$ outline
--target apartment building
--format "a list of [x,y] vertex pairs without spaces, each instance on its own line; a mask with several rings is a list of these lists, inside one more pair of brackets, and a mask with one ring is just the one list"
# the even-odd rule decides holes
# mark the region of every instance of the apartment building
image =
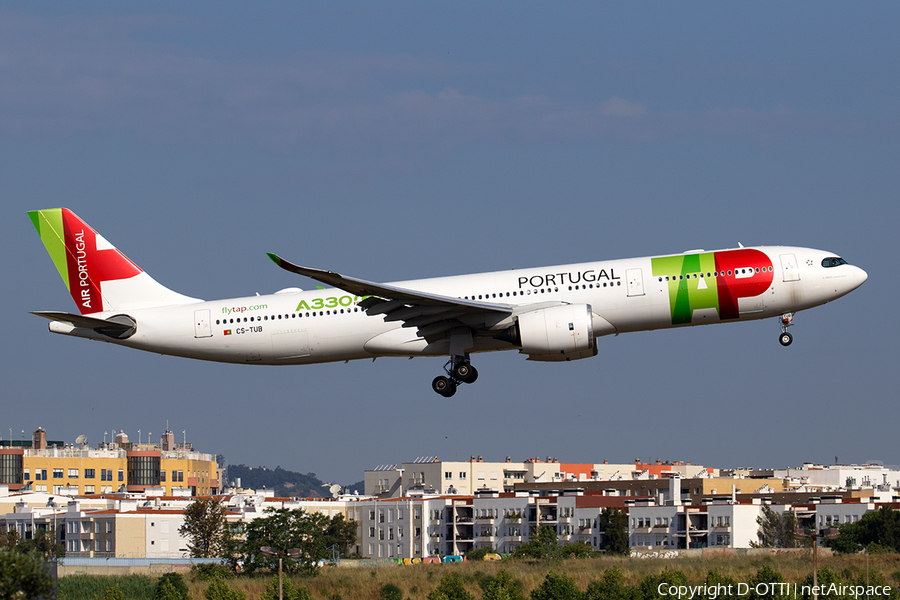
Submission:
[[132,444],[122,431],[114,437],[115,441],[90,448],[84,442],[65,446],[58,443],[48,444],[44,430],[40,428],[34,432],[30,447],[0,448],[0,484],[8,485],[10,490],[24,489],[61,495],[107,494],[119,491],[137,493],[158,488],[160,495],[209,495],[218,491],[219,486],[217,465],[214,455],[195,452],[188,443],[176,444],[172,432],[168,431],[161,437],[160,444]]
[[637,461],[625,464],[595,463],[564,463],[553,457],[531,458],[521,462],[513,462],[509,456],[502,462],[485,462],[482,457],[473,455],[469,461],[441,461],[436,457],[423,457],[398,465],[381,465],[365,472],[365,494],[371,496],[402,498],[412,492],[471,495],[484,490],[507,492],[529,488],[536,484],[551,489],[561,483],[576,487],[582,484],[592,484],[594,489],[604,489],[601,482],[627,482],[637,480],[654,480],[672,477],[711,477],[717,475],[717,470],[678,461],[647,464]]

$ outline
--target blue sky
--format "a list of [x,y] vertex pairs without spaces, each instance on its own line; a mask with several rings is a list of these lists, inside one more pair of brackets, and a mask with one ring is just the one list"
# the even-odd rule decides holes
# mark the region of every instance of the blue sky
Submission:
[[[807,461],[900,463],[893,441],[897,390],[895,300],[899,294],[891,246],[897,224],[900,142],[900,58],[895,35],[900,9],[891,3],[744,4],[484,3],[259,3],[10,3],[0,9],[0,231],[8,322],[2,356],[2,435],[44,427],[51,439],[102,441],[104,430],[159,435],[167,423],[203,451],[224,453],[229,462],[294,469],[344,484],[360,479],[365,468],[429,455],[455,461],[476,453],[490,460],[552,455],[567,461],[687,460],[712,466],[788,466]],[[161,283],[191,296],[215,299],[315,284],[279,270],[264,255],[274,251],[296,262],[381,281],[755,244],[801,245],[831,250],[868,271],[867,284],[843,300],[797,316],[792,347],[780,348],[776,320],[601,338],[599,357],[563,365],[526,363],[516,352],[477,356],[480,380],[446,401],[429,390],[442,359],[393,360],[288,368],[228,366],[165,357],[54,335],[29,310],[75,310],[24,211],[59,206],[71,208]]]

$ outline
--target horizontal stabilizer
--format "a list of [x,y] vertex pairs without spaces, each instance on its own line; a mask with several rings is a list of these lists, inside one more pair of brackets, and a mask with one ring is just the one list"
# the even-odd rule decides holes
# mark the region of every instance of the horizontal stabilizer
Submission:
[[54,321],[68,323],[76,327],[91,329],[113,338],[122,339],[132,336],[136,329],[136,324],[131,318],[124,315],[117,315],[110,320],[56,311],[31,311],[34,315]]

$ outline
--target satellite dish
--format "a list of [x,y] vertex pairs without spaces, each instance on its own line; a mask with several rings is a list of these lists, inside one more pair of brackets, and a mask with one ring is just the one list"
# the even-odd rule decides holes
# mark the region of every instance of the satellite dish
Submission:
[[76,446],[77,445],[82,446],[86,445],[87,441],[87,436],[83,434],[77,437],[75,441]]
[[337,498],[341,492],[342,488],[340,485],[336,484],[330,486],[329,490],[332,495],[333,498]]

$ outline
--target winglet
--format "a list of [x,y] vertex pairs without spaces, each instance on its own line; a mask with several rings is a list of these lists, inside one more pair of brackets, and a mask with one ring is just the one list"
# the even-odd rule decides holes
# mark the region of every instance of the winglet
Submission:
[[282,264],[283,260],[280,257],[273,253],[266,253],[269,258],[277,265],[282,268]]

